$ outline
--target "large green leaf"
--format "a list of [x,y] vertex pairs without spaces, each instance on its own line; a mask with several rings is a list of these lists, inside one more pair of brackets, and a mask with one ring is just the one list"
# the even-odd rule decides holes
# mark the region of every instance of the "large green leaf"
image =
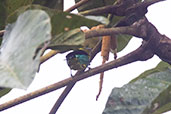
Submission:
[[46,7],[41,6],[37,5],[28,5],[30,6],[25,6],[17,10],[16,11],[16,12],[9,16],[7,22],[8,23],[14,22],[18,16],[20,14],[29,9],[41,9],[47,12],[51,18],[52,30],[52,36],[54,37],[60,33],[70,30],[81,27],[82,26],[86,26],[90,27],[94,26],[98,24],[99,24],[101,23],[90,19],[85,18],[85,17],[69,13],[65,12],[61,12],[57,10],[53,10]]
[[135,80],[130,83],[125,85],[121,88],[114,88],[111,93],[109,97],[104,111],[103,114],[157,114],[170,110],[171,104],[171,97],[170,93],[171,89],[171,67],[168,63],[161,62],[156,68],[145,72],[146,73],[141,74],[139,78]]
[[2,41],[0,59],[0,87],[15,88],[21,88],[26,89],[30,84],[34,78],[35,75],[39,65],[39,62],[40,56],[43,50],[39,50],[39,52],[35,53],[37,49],[38,46],[47,41],[50,40],[51,36],[50,34],[51,32],[51,28],[50,19],[48,15],[44,11],[38,10],[30,10],[20,15],[15,23],[6,27],[6,31]]

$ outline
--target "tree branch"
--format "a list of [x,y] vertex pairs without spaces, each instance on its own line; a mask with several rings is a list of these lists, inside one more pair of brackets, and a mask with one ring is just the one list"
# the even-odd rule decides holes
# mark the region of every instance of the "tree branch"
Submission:
[[127,1],[121,0],[121,3],[113,5],[110,5],[106,6],[93,9],[84,11],[79,13],[82,15],[94,15],[109,14],[113,14],[117,16],[124,16],[134,13],[138,12],[142,12],[147,11],[147,7],[153,4],[161,1],[166,1],[164,0],[149,0],[141,2],[138,2],[138,0],[129,0]]
[[68,78],[59,82],[43,88],[41,89],[30,93],[22,96],[13,100],[12,100],[0,105],[0,111],[2,111],[9,108],[27,101],[45,94],[51,92],[55,90],[63,87],[71,83],[76,83],[76,82],[92,76],[99,73],[115,68],[131,63],[139,60],[142,61],[146,60],[152,57],[153,55],[149,49],[148,51],[149,43],[145,42],[136,50],[128,54],[127,55],[113,61],[100,66],[96,67],[81,74],[77,75],[76,76],[72,78]]
[[92,30],[85,32],[85,38],[89,38],[94,37],[103,36],[115,34],[117,35],[118,34],[125,34],[135,36],[141,38],[145,38],[146,36],[146,31],[144,31],[144,29],[146,30],[146,25],[145,27],[144,23],[145,25],[147,20],[145,19],[141,19],[141,20],[137,22],[130,26],[120,27],[107,28],[95,30]]
[[161,35],[155,27],[154,25],[149,22],[148,21],[145,17],[144,19],[139,20],[139,21],[134,23],[133,25],[124,27],[118,27],[102,29],[89,31],[85,33],[85,38],[95,37],[99,36],[103,36],[115,34],[126,34],[135,36],[141,38],[145,41],[150,42],[150,45],[152,45],[148,48],[152,50],[154,54],[156,54],[159,58],[168,63],[171,64],[171,39],[165,36],[166,35]]
[[82,0],[78,2],[74,5],[66,10],[64,11],[66,12],[70,12],[84,4],[88,2],[89,1],[91,0]]

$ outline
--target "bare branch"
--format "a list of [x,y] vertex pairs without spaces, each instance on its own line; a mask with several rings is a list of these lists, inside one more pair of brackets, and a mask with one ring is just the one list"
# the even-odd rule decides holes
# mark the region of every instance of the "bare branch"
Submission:
[[88,2],[89,1],[91,0],[82,0],[80,1],[73,6],[69,8],[66,10],[64,11],[66,12],[70,12],[84,4]]
[[72,81],[72,78],[68,78],[68,79],[63,80],[57,83],[55,83],[46,87],[40,89],[30,93],[17,98],[13,100],[12,100],[0,105],[0,111],[3,111],[4,110],[12,107],[27,101],[40,96],[48,93],[60,88],[65,86],[70,82]]
[[94,37],[103,36],[115,34],[117,35],[118,34],[125,34],[134,36],[142,38],[146,37],[146,33],[145,29],[146,31],[146,27],[145,25],[148,21],[146,19],[142,19],[132,25],[131,26],[119,27],[107,28],[95,30],[91,30],[86,32],[85,34],[85,38],[89,38]]
[[145,41],[150,42],[150,44],[149,49],[161,59],[166,62],[170,64],[171,64],[171,39],[165,36],[160,34],[154,25],[149,22],[148,21],[145,17],[144,19],[139,20],[139,21],[134,23],[133,25],[124,27],[118,27],[102,29],[89,31],[85,33],[85,37],[88,38],[92,37],[103,36],[115,34],[126,34],[135,36],[141,38]]
[[133,31],[136,29],[132,27],[116,27],[114,28],[107,28],[96,30],[91,30],[86,32],[85,34],[85,38],[89,38],[94,37],[103,36],[115,34],[127,34],[136,36],[136,31]]
[[82,15],[94,15],[109,14],[113,14],[119,16],[124,16],[128,15],[132,13],[139,12],[139,13],[142,12],[146,13],[147,9],[147,7],[148,7],[153,4],[161,1],[166,1],[164,0],[147,0],[142,2],[138,2],[134,0],[130,0],[126,1],[122,0],[123,1],[119,4],[111,5],[106,6],[93,9],[84,11],[79,13]]
[[136,50],[128,54],[127,55],[113,61],[100,66],[96,67],[81,74],[76,75],[74,78],[68,78],[59,82],[43,88],[39,90],[35,91],[20,97],[13,100],[12,100],[0,105],[0,111],[2,111],[9,108],[27,101],[45,94],[51,92],[55,90],[63,87],[71,83],[76,83],[76,82],[92,76],[99,73],[115,68],[131,63],[139,60],[143,61],[148,59],[152,57],[153,55],[150,50],[148,50],[149,43],[145,43]]

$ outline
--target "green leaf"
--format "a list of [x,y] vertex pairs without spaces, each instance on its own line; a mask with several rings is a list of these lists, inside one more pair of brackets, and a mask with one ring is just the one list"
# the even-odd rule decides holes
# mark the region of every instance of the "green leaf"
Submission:
[[90,27],[100,24],[99,22],[85,18],[85,17],[69,13],[65,12],[57,12],[59,13],[54,12],[53,16],[51,17],[53,29],[52,34],[56,34],[56,35],[62,32],[63,32],[77,28],[81,27],[82,26],[86,26],[90,28]]
[[24,6],[32,3],[32,0],[0,0],[0,16],[1,14],[0,19],[0,29],[4,29],[5,27],[5,20],[7,19],[7,15],[8,16],[14,12],[14,11],[22,6]]
[[103,24],[108,25],[109,24],[109,20],[103,16],[94,16],[88,15],[90,16],[85,16],[85,18],[99,22]]
[[117,35],[117,46],[118,44],[117,49],[118,53],[119,52],[123,50],[127,45],[131,39],[132,37],[133,36],[125,35]]
[[5,95],[9,93],[12,89],[8,88],[0,88],[0,98]]
[[76,29],[74,29],[67,32],[61,33],[51,40],[51,42],[49,46],[48,47],[48,48],[61,51],[62,52],[63,52],[73,49],[77,49],[81,47],[85,40],[84,33],[78,28]]
[[[117,51],[119,52],[123,50],[127,45],[131,39],[133,37],[129,35],[124,35],[120,34],[120,35],[115,36],[117,37]],[[110,23],[110,26],[114,26],[122,19],[124,18],[119,16],[114,16]]]
[[111,93],[109,97],[104,111],[103,114],[160,114],[156,112],[158,112],[162,113],[166,111],[171,110],[170,108],[171,106],[170,101],[171,103],[171,97],[170,93],[171,89],[171,66],[166,63],[162,62],[154,69],[150,70],[145,73],[141,74],[140,77],[130,83],[127,84],[120,88],[114,88]]
[[42,6],[49,7],[47,8],[55,9],[63,11],[63,0],[33,0],[33,4],[38,4]]
[[50,19],[49,16],[44,11],[38,10],[30,10],[20,15],[15,23],[6,27],[6,31],[4,37],[3,35],[3,39],[0,52],[1,52],[0,57],[0,87],[15,88],[19,88],[26,89],[30,84],[34,78],[35,75],[38,69],[40,56],[43,50],[39,50],[39,52],[35,53],[38,47],[39,46],[43,43],[49,40],[50,40],[51,36],[50,37],[51,29]]
[[85,26],[90,27],[94,26],[101,23],[99,23],[99,22],[85,18],[85,17],[69,13],[65,12],[61,12],[57,10],[53,10],[46,7],[41,6],[37,5],[28,5],[30,6],[25,6],[17,10],[16,11],[16,12],[9,16],[7,22],[8,23],[14,22],[18,16],[20,14],[29,9],[41,9],[47,12],[51,18],[52,30],[52,37],[56,37],[56,35],[58,35],[60,33],[70,30],[81,27],[81,26]]
[[129,82],[130,83],[134,82],[140,79],[145,78],[151,74],[164,71],[165,70],[169,68],[171,68],[171,67],[168,63],[161,61],[156,67],[146,71],[141,74],[141,75],[134,79]]

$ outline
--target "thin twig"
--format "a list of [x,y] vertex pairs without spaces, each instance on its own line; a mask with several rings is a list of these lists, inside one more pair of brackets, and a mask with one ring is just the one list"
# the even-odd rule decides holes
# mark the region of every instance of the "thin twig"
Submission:
[[40,64],[44,63],[46,61],[57,54],[58,53],[59,53],[61,52],[56,50],[52,50],[40,58]]
[[149,6],[158,2],[164,1],[166,0],[146,0],[145,2],[145,0],[142,2],[136,2],[132,0],[132,4],[131,2],[130,4],[131,1],[124,1],[124,4],[118,4],[105,6],[92,9],[81,12],[79,13],[82,15],[94,15],[109,14],[113,14],[117,16],[124,16],[134,12],[140,11],[146,9],[148,8],[146,7],[150,7]]
[[91,0],[82,0],[78,2],[74,5],[66,10],[64,11],[66,12],[70,12],[84,4],[88,2],[89,1]]

